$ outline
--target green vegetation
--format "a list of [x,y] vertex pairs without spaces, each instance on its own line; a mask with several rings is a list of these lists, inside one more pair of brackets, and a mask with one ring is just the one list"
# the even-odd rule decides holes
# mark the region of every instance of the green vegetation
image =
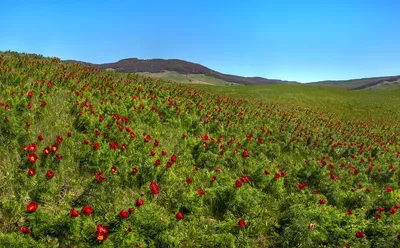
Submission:
[[7,52],[0,55],[0,246],[7,247],[378,247],[400,247],[400,168],[399,91],[356,91],[301,85],[235,86],[230,87],[182,84],[130,74],[99,70],[40,56]]
[[140,75],[146,76],[148,77],[164,79],[164,80],[183,83],[201,84],[212,85],[225,85],[223,86],[239,85],[231,82],[227,82],[223,80],[201,74],[181,74],[177,72],[171,71],[163,71],[165,72],[157,73],[151,73],[147,72],[137,73]]

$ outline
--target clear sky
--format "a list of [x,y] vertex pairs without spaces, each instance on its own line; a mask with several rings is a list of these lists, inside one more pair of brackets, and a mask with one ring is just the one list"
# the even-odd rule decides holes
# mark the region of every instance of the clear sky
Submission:
[[178,0],[84,1],[86,0],[69,1],[65,0],[35,1],[0,0],[0,51],[11,50],[85,61],[95,63],[114,62],[124,58],[136,57],[144,59],[157,58],[176,58],[198,63],[220,72],[245,76],[258,76],[305,82],[329,79],[343,79],[400,74],[400,0],[295,0],[291,1],[243,0]]

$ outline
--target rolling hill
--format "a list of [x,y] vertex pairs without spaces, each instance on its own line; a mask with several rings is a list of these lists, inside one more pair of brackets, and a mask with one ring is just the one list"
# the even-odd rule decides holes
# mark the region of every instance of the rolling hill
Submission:
[[[113,63],[96,64],[73,60],[65,60],[65,62],[76,63],[97,68],[103,70],[114,70],[120,72],[131,73],[135,73],[156,78],[160,78],[166,80],[185,83],[207,84],[214,85],[233,85],[237,84],[252,85],[275,84],[296,84],[300,82],[275,79],[269,79],[261,77],[246,77],[221,73],[199,64],[177,59],[147,59],[130,58],[123,59]],[[390,76],[343,80],[328,80],[306,83],[310,85],[316,85],[338,87],[350,90],[377,89],[397,89],[400,85],[400,75],[398,76]]]
[[[150,73],[152,77],[157,77],[169,80],[173,80],[170,74],[164,72],[176,72],[174,76],[176,77],[176,73],[187,76],[187,81],[190,82],[190,80],[195,81],[210,80],[210,77],[218,80],[222,80],[221,84],[243,84],[248,85],[271,84],[280,84],[299,83],[294,81],[288,81],[276,79],[268,79],[260,77],[245,77],[220,73],[199,64],[177,59],[150,59],[146,60],[134,58],[127,58],[114,63],[96,64],[71,60],[67,60],[64,62],[72,62],[94,67],[98,69],[112,69],[119,72],[134,73]],[[200,75],[205,75],[199,80],[193,79]],[[204,83],[215,84],[207,81]]]

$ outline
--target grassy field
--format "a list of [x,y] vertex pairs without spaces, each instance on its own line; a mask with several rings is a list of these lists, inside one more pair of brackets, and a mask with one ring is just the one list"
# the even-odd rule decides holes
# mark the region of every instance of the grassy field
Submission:
[[159,78],[164,80],[169,81],[184,83],[198,84],[213,85],[226,86],[239,85],[231,82],[227,82],[223,80],[208,76],[201,74],[186,74],[186,75],[171,71],[165,71],[161,73],[151,73],[145,72],[139,73],[137,74],[141,75],[154,78]]
[[56,58],[7,52],[0,54],[0,247],[400,247],[400,170],[399,91],[347,91],[340,89],[306,85],[220,86],[185,84],[111,71],[101,71],[76,64],[65,64]]
[[308,108],[322,112],[326,114],[332,114],[338,117],[390,123],[397,124],[400,119],[400,110],[395,106],[400,106],[400,89],[376,91],[377,90],[345,90],[345,89],[320,86],[306,85],[266,85],[252,86],[222,87],[212,87],[201,85],[195,85],[193,87],[229,97],[241,98],[245,98],[258,101],[281,104],[285,106],[289,106]]

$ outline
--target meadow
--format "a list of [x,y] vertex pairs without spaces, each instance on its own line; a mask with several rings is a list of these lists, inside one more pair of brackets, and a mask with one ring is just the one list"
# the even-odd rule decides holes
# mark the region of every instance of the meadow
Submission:
[[67,64],[56,58],[47,58],[38,55],[6,52],[0,55],[0,247],[291,247],[400,247],[400,241],[400,182],[400,127],[400,90],[368,90],[352,91],[331,87],[304,85],[216,86],[175,83],[134,74],[124,74],[113,71],[102,71],[77,64]]

